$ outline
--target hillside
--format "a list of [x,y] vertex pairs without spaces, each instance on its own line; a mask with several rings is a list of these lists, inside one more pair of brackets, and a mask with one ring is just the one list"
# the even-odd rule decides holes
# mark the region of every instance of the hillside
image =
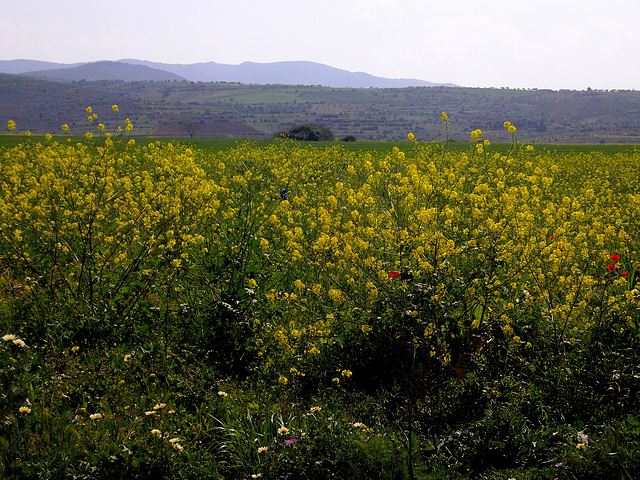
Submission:
[[82,80],[95,81],[103,80],[146,81],[184,80],[202,82],[233,82],[251,84],[315,85],[343,88],[394,88],[412,86],[456,86],[452,84],[439,84],[416,79],[393,79],[378,77],[362,72],[351,72],[318,63],[305,61],[290,61],[266,63],[245,62],[239,65],[220,64],[215,62],[207,62],[191,64],[170,64],[130,59],[125,59],[115,62],[102,62],[71,64],[67,65],[56,63],[25,60],[0,61],[0,73],[10,73],[66,81],[78,81]]
[[[210,62],[186,65],[149,62],[130,59],[125,59],[120,62],[142,65],[164,70],[178,74],[192,81],[215,82],[223,81],[250,84],[314,85],[327,86],[337,88],[394,88],[412,86],[427,86],[446,85],[415,79],[393,79],[378,77],[362,72],[351,72],[318,63],[305,61],[288,61],[269,63],[244,62],[239,65],[220,64],[215,62]],[[456,86],[450,83],[445,86]]]
[[139,81],[182,81],[186,79],[173,73],[143,65],[135,65],[116,62],[102,61],[100,62],[88,63],[70,67],[32,71],[21,73],[21,75],[32,77],[64,81],[86,81],[117,80],[126,82]]
[[131,119],[138,135],[159,134],[182,135],[180,124],[195,121],[201,124],[201,135],[244,138],[269,138],[273,133],[299,123],[315,122],[331,128],[337,138],[352,134],[362,140],[406,140],[407,132],[413,132],[420,141],[445,140],[445,133],[440,121],[440,112],[447,111],[450,120],[449,139],[468,142],[470,131],[481,128],[492,141],[509,141],[502,124],[507,119],[518,127],[518,138],[525,142],[619,143],[640,142],[640,91],[569,91],[419,87],[372,89],[355,89],[276,85],[250,85],[235,83],[155,82],[133,82],[111,81],[62,83],[10,75],[0,75],[0,118],[3,130],[8,119],[16,120],[19,130],[30,130],[35,133],[58,132],[62,123],[67,123],[76,134],[87,130],[85,108],[90,104],[106,123],[110,118],[110,106],[117,102],[123,115]]

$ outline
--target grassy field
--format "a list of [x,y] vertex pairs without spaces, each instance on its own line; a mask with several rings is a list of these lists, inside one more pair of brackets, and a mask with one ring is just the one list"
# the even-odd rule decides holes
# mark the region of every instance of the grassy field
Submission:
[[[232,138],[224,138],[176,136],[148,136],[144,137],[132,136],[137,144],[144,145],[157,142],[191,145],[207,150],[215,151],[238,147],[245,142],[260,147],[278,144],[279,140],[252,140]],[[598,143],[562,144],[544,144],[530,144],[538,151],[557,153],[585,153],[598,152],[606,154],[627,154],[632,155],[640,149],[636,144],[602,144]],[[409,142],[369,141],[343,142],[338,141],[334,142],[297,142],[297,146],[324,149],[338,146],[352,152],[383,152],[392,151],[394,146],[401,147],[406,147]],[[15,146],[24,143],[25,137],[21,135],[11,134],[0,134],[0,146]],[[446,149],[455,152],[465,152],[473,147],[473,142],[451,142],[446,145]],[[85,135],[53,135],[52,137],[59,143],[69,142],[74,143],[86,141]],[[513,146],[509,143],[496,143],[491,145],[494,151],[506,154]],[[45,142],[45,135],[30,135],[31,142]],[[446,144],[434,142],[439,148],[444,149]]]
[[633,147],[613,145],[532,146],[520,144],[511,130],[512,143],[495,143],[476,130],[472,142],[331,142],[316,144],[288,141],[121,137],[97,130],[91,141],[85,137],[0,135],[0,413],[0,477],[10,479],[210,478],[215,479],[607,479],[640,477],[640,299],[637,270],[640,257],[640,151]]

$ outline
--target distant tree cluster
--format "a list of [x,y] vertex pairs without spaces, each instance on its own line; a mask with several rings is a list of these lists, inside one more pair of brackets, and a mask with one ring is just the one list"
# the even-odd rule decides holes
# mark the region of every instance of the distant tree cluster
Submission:
[[309,141],[331,141],[335,140],[334,134],[329,128],[312,123],[308,123],[292,127],[288,130],[279,132],[274,135],[274,138],[288,138],[296,140]]

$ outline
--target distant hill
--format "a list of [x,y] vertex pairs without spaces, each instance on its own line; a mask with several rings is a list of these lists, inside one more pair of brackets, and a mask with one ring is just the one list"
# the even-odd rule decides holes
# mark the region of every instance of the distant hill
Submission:
[[192,81],[217,82],[222,81],[249,84],[315,85],[327,86],[337,88],[391,88],[415,86],[456,86],[452,84],[439,84],[416,79],[393,79],[378,77],[362,72],[352,72],[309,61],[288,61],[269,63],[263,63],[245,62],[238,65],[221,64],[214,62],[199,63],[186,65],[158,63],[131,59],[124,59],[120,62],[147,66],[172,72]]
[[87,62],[69,64],[41,61],[35,60],[20,59],[16,60],[0,60],[0,73],[17,74],[22,74],[26,72],[42,70],[48,70],[73,67],[81,65]]
[[22,72],[21,75],[32,77],[66,81],[82,81],[117,80],[126,82],[137,81],[184,81],[185,78],[170,72],[142,65],[137,65],[119,62],[105,61],[89,63],[63,68],[46,69],[35,71]]
[[65,65],[58,63],[23,60],[0,61],[0,73],[8,73],[62,81],[96,81],[100,80],[147,81],[185,80],[197,82],[235,82],[249,84],[318,85],[336,88],[394,88],[416,86],[456,86],[448,83],[436,83],[415,79],[393,79],[378,77],[362,72],[351,72],[318,63],[305,61],[290,61],[270,63],[245,62],[239,65],[222,64],[214,62],[187,64],[170,64],[130,59],[125,59],[114,62],[106,61]]

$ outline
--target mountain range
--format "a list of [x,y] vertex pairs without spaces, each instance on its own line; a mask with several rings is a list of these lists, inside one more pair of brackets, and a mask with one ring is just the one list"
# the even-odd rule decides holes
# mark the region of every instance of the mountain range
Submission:
[[0,73],[6,73],[66,82],[107,80],[130,81],[181,81],[204,82],[228,82],[250,84],[314,85],[338,88],[390,88],[420,86],[456,86],[449,83],[436,83],[415,79],[394,79],[379,77],[362,72],[352,72],[309,61],[288,61],[269,63],[246,62],[236,65],[208,62],[189,64],[174,64],[153,62],[133,59],[124,59],[116,61],[104,61],[69,64],[31,60],[0,60]]

